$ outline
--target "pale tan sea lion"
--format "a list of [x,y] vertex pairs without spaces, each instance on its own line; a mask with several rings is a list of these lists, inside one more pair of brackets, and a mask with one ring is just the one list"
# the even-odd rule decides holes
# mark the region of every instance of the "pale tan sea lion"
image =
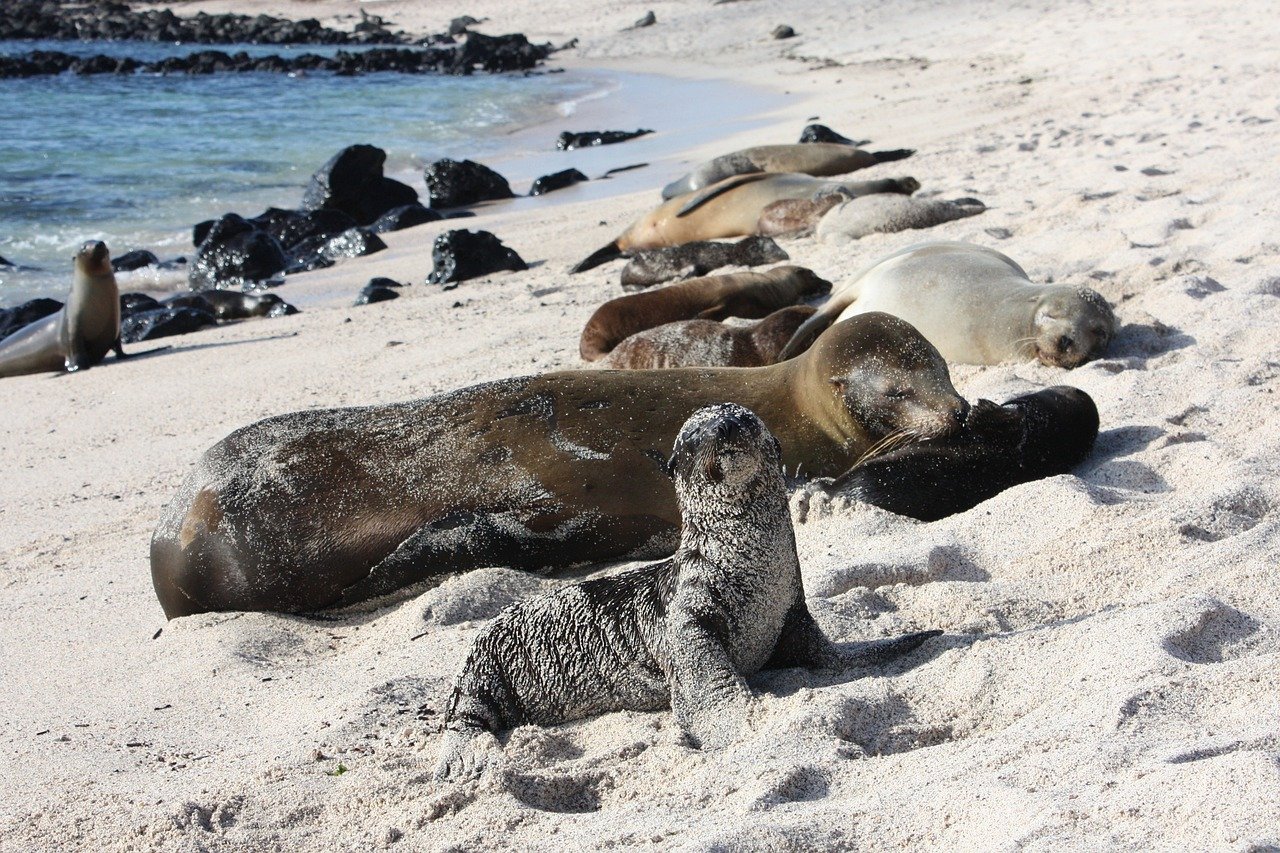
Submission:
[[800,174],[750,174],[732,177],[696,192],[675,197],[636,220],[616,240],[593,253],[570,270],[572,274],[585,271],[633,250],[677,245],[698,240],[754,235],[762,211],[771,203],[785,199],[806,199],[830,192],[841,192],[851,197],[879,193],[910,194],[919,188],[919,183],[910,177],[872,181],[837,181]]
[[847,144],[827,142],[768,145],[751,147],[720,156],[696,166],[689,174],[663,187],[662,194],[664,199],[695,191],[735,175],[755,173],[797,173],[820,177],[845,174],[881,163],[900,160],[915,154],[914,150],[906,149],[876,152],[865,151]]
[[124,357],[120,341],[120,309],[119,294],[106,245],[101,242],[88,242],[75,255],[72,287],[66,303],[60,310],[22,328],[0,341],[0,377],[64,370],[71,372],[97,365],[112,349],[120,359]]
[[814,228],[818,240],[835,243],[848,242],[875,233],[891,233],[905,230],[929,228],[947,222],[980,214],[987,209],[978,199],[962,198],[953,200],[925,199],[883,194],[844,201],[816,219],[809,227]]
[[698,748],[726,747],[741,734],[753,696],[745,678],[763,669],[800,666],[833,669],[882,664],[908,653],[939,632],[929,631],[845,648],[831,643],[808,611],[776,439],[753,413],[736,404],[719,404],[698,410],[681,428],[669,463],[682,520],[680,545],[673,558],[637,570],[573,585],[507,607],[476,636],[446,706],[436,780],[461,781],[483,769],[492,734],[526,723],[552,725],[617,710],[651,711],[671,706],[677,724]]
[[910,324],[884,314],[867,314],[831,328],[799,358],[770,367],[639,371],[576,370],[490,382],[404,404],[304,411],[269,418],[236,431],[205,452],[165,510],[152,539],[151,558],[153,585],[168,618],[214,610],[310,611],[380,596],[440,573],[496,565],[541,571],[603,560],[661,557],[673,552],[680,518],[672,485],[665,472],[668,452],[682,424],[697,408],[732,401],[755,411],[781,443],[783,465],[795,476],[836,476],[870,451],[902,439],[949,435],[961,426],[968,406],[952,387],[944,359]]
[[787,265],[761,272],[747,272],[690,279],[672,285],[615,298],[598,307],[585,326],[580,339],[580,356],[587,361],[596,361],[608,354],[617,344],[636,333],[675,321],[694,319],[720,320],[730,316],[751,319],[765,317],[777,309],[791,305],[804,298],[830,293],[831,284],[805,268]]
[[887,256],[856,274],[798,331],[781,355],[784,359],[800,351],[829,324],[865,312],[887,312],[906,320],[922,332],[951,363],[994,364],[1005,361],[1037,359],[1046,365],[1073,368],[1103,354],[1115,331],[1116,319],[1106,300],[1094,290],[1075,286],[1034,284],[1013,260],[997,251],[959,241],[916,244]]
[[754,323],[739,326],[699,319],[671,322],[628,336],[597,364],[605,369],[665,369],[683,367],[760,367],[776,363],[778,355],[797,330],[817,310],[805,304],[781,309]]

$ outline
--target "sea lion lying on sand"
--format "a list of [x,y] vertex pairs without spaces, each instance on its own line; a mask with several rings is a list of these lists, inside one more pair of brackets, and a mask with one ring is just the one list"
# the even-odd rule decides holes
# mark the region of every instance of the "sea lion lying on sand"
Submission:
[[667,323],[629,336],[597,363],[600,367],[610,369],[649,369],[691,367],[759,367],[776,363],[778,355],[794,333],[817,310],[810,306],[798,305],[781,309],[754,323],[734,326],[710,320],[695,319]]
[[631,254],[629,262],[622,269],[620,279],[623,290],[634,291],[667,281],[706,275],[718,268],[731,265],[751,267],[790,260],[788,255],[772,238],[757,236],[748,236],[735,243],[708,241],[697,241],[676,246],[639,251]]
[[497,615],[475,638],[446,708],[436,779],[460,781],[482,769],[483,758],[475,740],[524,723],[550,725],[618,710],[652,711],[671,706],[678,725],[697,746],[714,749],[734,742],[744,724],[753,695],[744,678],[764,669],[803,666],[834,669],[884,663],[906,654],[940,631],[926,631],[845,650],[830,643],[807,609],[777,442],[754,413],[731,403],[699,409],[681,428],[669,463],[682,519],[680,545],[673,558],[637,570],[574,585],[512,605]]
[[668,199],[697,190],[736,175],[759,173],[797,173],[820,177],[846,174],[881,163],[905,159],[916,152],[909,149],[875,152],[864,151],[845,143],[827,142],[755,146],[720,156],[696,166],[689,174],[663,187],[662,198]]
[[269,418],[233,432],[203,455],[160,517],[151,545],[152,579],[168,618],[213,610],[312,611],[380,596],[440,573],[498,564],[537,571],[605,560],[663,557],[675,548],[679,516],[672,484],[665,474],[666,453],[682,424],[697,408],[733,401],[755,410],[781,443],[783,465],[799,476],[837,476],[889,434],[904,430],[920,438],[951,434],[962,424],[968,406],[951,385],[945,361],[907,322],[872,313],[832,327],[803,356],[770,367],[639,371],[570,371],[489,382],[411,402],[355,408],[303,411]]
[[830,292],[831,284],[806,268],[787,265],[760,272],[748,272],[691,279],[661,288],[615,298],[598,307],[584,327],[580,340],[580,356],[587,361],[595,361],[605,356],[619,343],[636,333],[675,321],[694,319],[719,320],[729,316],[752,319],[765,317],[780,308],[792,305],[805,297],[821,295]]
[[784,359],[804,350],[809,340],[837,318],[843,320],[865,311],[883,311],[902,318],[920,330],[951,363],[989,364],[1034,358],[1047,365],[1071,369],[1102,355],[1116,331],[1116,319],[1106,300],[1093,289],[1075,286],[1034,284],[1013,260],[997,251],[963,242],[920,243],[893,253],[865,268],[834,292],[831,299],[799,329],[780,357]]
[[972,198],[961,198],[953,200],[928,199],[883,194],[844,201],[815,220],[808,227],[816,229],[816,236],[819,240],[836,243],[852,241],[873,233],[891,233],[905,230],[929,228],[947,222],[976,215],[986,210],[984,203]]

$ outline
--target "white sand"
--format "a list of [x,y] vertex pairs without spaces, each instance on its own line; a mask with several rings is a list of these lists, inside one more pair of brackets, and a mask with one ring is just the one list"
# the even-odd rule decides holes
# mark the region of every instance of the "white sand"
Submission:
[[[649,173],[649,190],[585,203],[491,209],[467,224],[491,229],[537,267],[438,291],[416,283],[401,300],[355,310],[342,305],[370,276],[394,268],[420,283],[437,224],[390,236],[393,251],[286,284],[282,296],[341,286],[344,293],[293,318],[244,323],[172,340],[173,351],[62,378],[30,377],[0,381],[4,483],[0,515],[0,750],[0,848],[7,850],[593,849],[626,846],[692,849],[1273,849],[1280,844],[1280,425],[1274,391],[1280,386],[1280,160],[1280,35],[1272,3],[1246,2],[791,0],[612,2],[286,2],[181,4],[326,15],[366,8],[427,32],[464,13],[496,19],[481,29],[583,42],[556,61],[738,80],[792,94],[762,125],[687,152],[690,161],[748,143],[792,141],[809,115],[882,148],[918,147],[915,158],[875,168],[876,176],[911,174],[942,197],[977,196],[990,211],[925,232],[876,235],[839,247],[802,239],[785,243],[794,259],[837,281],[870,259],[925,237],[972,240],[1008,252],[1037,280],[1090,284],[1114,302],[1124,327],[1107,358],[1070,373],[1027,364],[953,370],[962,394],[1000,399],[1042,384],[1074,383],[1095,397],[1104,423],[1096,451],[1077,473],[1015,488],[965,514],[927,526],[864,507],[816,506],[797,530],[811,608],[831,635],[852,640],[936,626],[949,635],[886,676],[851,681],[792,670],[761,678],[753,731],[732,749],[704,754],[677,745],[669,713],[624,713],[551,729],[518,728],[506,742],[507,772],[477,785],[438,789],[429,782],[446,691],[478,626],[507,601],[555,583],[496,568],[460,576],[390,609],[330,622],[252,613],[202,616],[165,623],[148,581],[148,537],[161,509],[200,452],[239,425],[293,409],[400,400],[492,378],[575,365],[578,331],[596,304],[618,293],[616,263],[570,279],[562,272],[652,204],[673,171]],[[617,32],[652,7],[660,23],[643,31]],[[781,22],[801,33],[785,43],[766,37]]]

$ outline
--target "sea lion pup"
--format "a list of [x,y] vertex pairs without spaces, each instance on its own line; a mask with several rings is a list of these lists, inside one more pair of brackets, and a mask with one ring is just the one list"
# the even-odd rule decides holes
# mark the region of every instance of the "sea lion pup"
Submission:
[[752,267],[789,260],[788,254],[773,240],[767,237],[749,236],[735,243],[697,241],[676,246],[639,251],[633,254],[621,271],[620,279],[623,290],[634,291],[673,279],[682,279],[706,275],[718,268],[730,265]]
[[729,177],[755,173],[797,173],[820,177],[846,174],[881,163],[905,159],[916,152],[910,149],[874,152],[863,151],[846,143],[830,142],[813,142],[808,143],[755,146],[720,156],[696,166],[690,173],[664,187],[661,195],[665,199],[696,191]]
[[742,326],[733,326],[710,320],[688,320],[669,323],[631,335],[620,343],[597,364],[606,369],[651,369],[689,367],[760,367],[775,363],[779,353],[802,323],[817,311],[806,304],[779,309],[758,322]]
[[780,356],[784,359],[804,350],[808,342],[831,322],[865,312],[883,311],[901,317],[922,332],[950,363],[994,364],[1010,360],[1038,359],[1043,364],[1071,369],[1102,355],[1114,334],[1117,320],[1104,297],[1086,287],[1034,284],[1012,259],[994,250],[963,242],[934,242],[914,245],[889,255],[859,272],[801,327]]
[[749,319],[762,318],[780,308],[789,306],[804,298],[830,292],[831,284],[806,268],[786,265],[763,272],[746,272],[691,279],[661,288],[615,298],[598,307],[584,327],[580,340],[580,355],[584,361],[595,361],[605,356],[619,343],[636,333],[675,321],[694,319],[718,320],[731,316]]
[[702,406],[729,401],[752,408],[778,438],[787,470],[799,476],[837,476],[892,433],[924,438],[955,432],[967,411],[937,351],[907,323],[887,315],[870,313],[832,327],[802,356],[770,367],[633,371],[575,370],[489,382],[410,402],[356,408],[304,411],[273,417],[235,431],[204,453],[164,511],[151,544],[152,580],[168,618],[215,610],[313,611],[381,596],[440,573],[497,565],[540,571],[605,560],[659,558],[673,553],[679,521],[674,491],[664,472],[666,454],[685,419]]
[[852,241],[873,233],[891,233],[905,230],[929,228],[947,222],[980,214],[987,209],[978,199],[962,198],[951,201],[939,199],[922,199],[882,194],[843,201],[811,223],[810,228],[816,227],[816,237],[825,242],[839,243]]
[[212,289],[204,291],[182,294],[166,299],[163,303],[168,306],[193,308],[209,311],[218,321],[224,321],[262,317],[276,317],[299,313],[296,307],[286,302],[279,295],[268,293],[254,294],[238,291]]
[[679,546],[672,558],[626,573],[569,586],[507,607],[477,634],[447,704],[436,780],[462,779],[481,770],[484,754],[476,752],[474,740],[526,723],[552,725],[618,710],[654,711],[671,706],[677,724],[698,747],[715,748],[731,744],[744,724],[753,695],[744,678],[764,669],[803,666],[830,669],[883,663],[912,651],[939,631],[920,632],[847,650],[830,643],[807,609],[776,439],[753,413],[736,404],[719,404],[696,411],[680,429],[669,464],[682,520]]
[[965,511],[1015,485],[1069,472],[1089,454],[1099,430],[1099,416],[1093,400],[1084,391],[1068,386],[1056,386],[1009,400],[1001,406],[983,399],[973,405],[962,429],[952,436],[915,443],[863,462],[835,480],[812,480],[809,487],[863,501],[893,512],[929,522]]
[[106,244],[95,241],[86,243],[75,256],[73,282],[66,304],[58,311],[23,327],[0,341],[0,377],[64,370],[71,372],[97,365],[112,349],[119,358],[125,358],[120,339],[120,309],[119,294]]
[[777,174],[759,173],[731,177],[698,191],[677,196],[637,219],[614,241],[599,249],[570,269],[570,273],[582,272],[637,249],[647,249],[684,244],[689,242],[754,234],[762,211],[770,204],[779,200],[812,198],[824,192],[841,191],[851,197],[880,193],[896,193],[910,195],[921,186],[911,177],[866,181],[838,181],[791,173]]

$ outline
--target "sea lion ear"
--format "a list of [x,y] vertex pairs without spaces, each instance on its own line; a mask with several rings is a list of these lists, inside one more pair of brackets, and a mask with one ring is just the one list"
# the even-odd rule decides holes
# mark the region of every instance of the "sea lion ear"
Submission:
[[674,479],[676,466],[677,455],[674,451],[670,458],[665,462],[664,469],[668,477]]

